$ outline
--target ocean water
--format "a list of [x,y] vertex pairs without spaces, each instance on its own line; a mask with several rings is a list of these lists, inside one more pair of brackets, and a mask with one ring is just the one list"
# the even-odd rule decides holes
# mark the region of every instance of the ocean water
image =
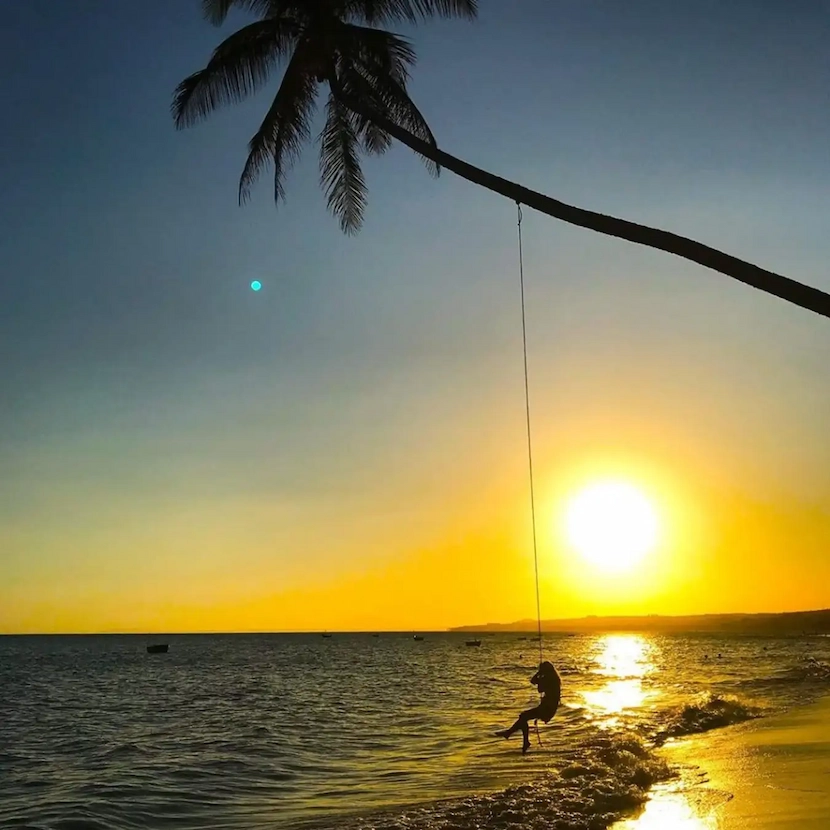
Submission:
[[[421,643],[406,634],[256,635],[0,637],[0,827],[52,828],[59,830],[110,828],[351,828],[367,830],[507,828],[601,829],[642,802],[650,785],[672,774],[654,749],[665,741],[785,710],[830,692],[830,638],[810,637],[788,639],[622,634],[565,636],[545,635],[542,649],[563,675],[563,700],[555,719],[534,734],[531,753],[521,756],[519,734],[508,742],[491,735],[539,698],[528,681],[538,661],[538,643],[514,633],[482,637],[481,648],[466,648],[464,634],[427,634]],[[156,640],[170,642],[169,654],[147,655],[145,645]]]

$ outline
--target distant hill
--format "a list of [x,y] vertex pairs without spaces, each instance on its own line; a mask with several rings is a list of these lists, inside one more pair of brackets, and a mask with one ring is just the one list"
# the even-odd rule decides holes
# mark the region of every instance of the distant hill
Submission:
[[[702,632],[732,634],[793,636],[809,634],[830,634],[830,609],[810,611],[758,614],[715,614],[684,616],[590,616],[579,618],[542,621],[542,631],[570,633],[607,632],[611,631],[681,633]],[[463,632],[489,632],[510,631],[533,632],[537,627],[536,620],[527,619],[509,623],[493,623],[457,627],[449,630]]]

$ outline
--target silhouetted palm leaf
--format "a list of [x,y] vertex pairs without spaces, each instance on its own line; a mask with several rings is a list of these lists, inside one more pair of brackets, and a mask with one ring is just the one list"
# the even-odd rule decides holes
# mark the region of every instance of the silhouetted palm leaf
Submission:
[[268,79],[280,60],[290,52],[297,40],[299,29],[292,21],[280,19],[268,19],[252,23],[233,34],[217,47],[206,67],[185,79],[175,90],[172,111],[178,129],[191,126],[211,114],[222,105],[240,102],[261,87]]
[[[409,78],[409,67],[415,64],[416,56],[409,42],[402,37],[380,30],[353,25],[343,25],[338,33],[339,60],[337,66],[337,80],[333,82],[335,90],[347,101],[362,100],[363,108],[355,111],[357,131],[367,152],[380,154],[390,146],[390,137],[377,123],[364,114],[368,110],[381,114],[433,145],[435,141],[426,121],[406,91],[405,86]],[[437,173],[437,164],[422,156],[430,172]]]
[[[346,233],[359,229],[366,203],[366,185],[360,165],[360,153],[381,154],[391,145],[391,138],[381,122],[387,120],[435,148],[435,140],[426,122],[406,91],[410,68],[417,59],[409,40],[362,23],[395,20],[413,21],[430,15],[473,16],[476,4],[471,0],[222,0],[203,0],[203,14],[215,25],[223,22],[233,7],[261,18],[228,37],[214,52],[206,67],[183,81],[176,90],[171,111],[179,129],[195,124],[225,104],[239,102],[262,87],[283,58],[291,56],[277,92],[261,125],[249,143],[249,153],[239,182],[239,199],[242,204],[250,197],[252,187],[267,166],[274,165],[274,195],[277,202],[285,198],[285,176],[311,135],[311,122],[320,85],[329,85],[325,127],[321,133],[321,181],[330,208]],[[422,154],[429,171],[437,175],[438,165]]]
[[[376,129],[383,119],[387,119],[428,145],[435,146],[435,139],[426,121],[403,87],[390,77],[376,74],[371,67],[359,61],[355,61],[342,67],[337,83],[337,93],[355,111],[360,134],[367,141],[366,131]],[[431,175],[437,176],[441,169],[433,158],[416,150]]]
[[328,207],[339,220],[341,229],[351,235],[359,230],[367,198],[367,190],[358,155],[359,146],[352,111],[332,92],[328,98],[326,123],[321,135],[321,152],[320,159],[321,181],[327,196]]
[[285,198],[284,177],[302,150],[304,144],[311,136],[311,119],[316,106],[317,79],[307,71],[309,56],[306,49],[297,49],[287,67],[284,76],[273,102],[260,127],[249,143],[249,154],[240,180],[239,191],[240,204],[249,198],[251,188],[269,162],[274,163],[274,195],[277,202]]
[[370,24],[386,24],[398,21],[415,22],[419,19],[426,19],[437,16],[449,18],[456,17],[474,19],[477,14],[477,0],[345,0],[343,19],[361,19]]
[[342,59],[360,62],[371,68],[371,71],[380,75],[388,75],[399,84],[404,85],[409,81],[409,67],[416,65],[417,57],[411,44],[406,38],[378,29],[352,24],[343,24],[337,28],[337,49]]
[[271,10],[271,0],[202,0],[203,15],[208,21],[217,26],[222,24],[233,6],[261,17],[266,16]]

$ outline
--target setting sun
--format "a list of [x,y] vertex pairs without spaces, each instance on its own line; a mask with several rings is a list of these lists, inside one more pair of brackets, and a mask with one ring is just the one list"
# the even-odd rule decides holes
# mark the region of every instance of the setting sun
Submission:
[[654,548],[658,540],[659,522],[653,505],[641,490],[627,482],[610,480],[591,484],[574,495],[567,504],[565,515],[565,532],[569,544],[588,561],[607,573],[621,573],[629,570]]

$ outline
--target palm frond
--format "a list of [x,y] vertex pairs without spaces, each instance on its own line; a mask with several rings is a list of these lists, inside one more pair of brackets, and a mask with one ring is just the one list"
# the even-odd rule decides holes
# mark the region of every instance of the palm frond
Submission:
[[358,151],[358,138],[354,123],[354,116],[345,104],[331,92],[327,104],[325,125],[321,135],[320,169],[322,186],[326,194],[329,210],[338,218],[342,232],[353,235],[360,229],[367,200],[367,187],[360,163]]
[[471,20],[476,19],[478,14],[478,0],[417,0],[419,6],[423,17],[438,16],[446,18],[465,18]]
[[343,24],[337,30],[337,50],[350,60],[354,60],[373,65],[376,72],[388,74],[398,83],[405,86],[409,79],[409,68],[416,64],[417,56],[411,43],[407,38],[379,29],[351,24]]
[[[409,41],[402,37],[382,30],[345,23],[338,32],[337,46],[343,62],[360,63],[372,67],[371,75],[388,75],[404,90],[409,77],[409,68],[416,63],[417,57]],[[363,114],[355,112],[356,127],[364,149],[371,154],[380,155],[391,146],[391,139],[387,133]]]
[[[396,124],[430,145],[437,147],[436,140],[425,119],[403,86],[386,74],[377,72],[374,65],[355,61],[348,64],[344,62],[338,78],[338,86],[344,101],[356,115],[356,124],[360,136],[366,144],[366,131],[371,124],[376,132],[372,116],[376,113]],[[431,175],[437,176],[441,170],[433,160],[421,155],[421,159]]]
[[358,113],[354,113],[355,119],[355,126],[363,148],[368,153],[372,155],[381,155],[387,151],[392,143],[392,139],[384,129]]
[[285,198],[284,179],[292,164],[301,153],[304,143],[311,138],[310,125],[316,102],[317,80],[309,70],[309,56],[305,50],[297,49],[289,62],[277,93],[259,129],[249,142],[249,154],[240,179],[239,190],[240,205],[249,199],[252,187],[268,163],[274,163],[274,195],[276,203]]
[[240,102],[263,85],[279,62],[296,41],[298,31],[293,21],[270,19],[249,24],[230,36],[217,47],[206,67],[183,80],[175,91],[171,109],[177,128],[181,129],[199,122],[225,104]]
[[212,25],[219,26],[224,22],[233,6],[261,17],[265,17],[271,9],[272,0],[202,0],[202,7],[203,15]]
[[344,0],[344,18],[362,21],[370,25],[382,24],[400,21],[413,23],[433,17],[476,19],[478,10],[478,0]]
[[[325,125],[320,135],[320,175],[329,208],[345,233],[355,233],[361,225],[367,200],[367,188],[360,162],[360,153],[381,154],[391,146],[393,134],[407,144],[412,137],[420,139],[414,146],[431,155],[430,147],[438,149],[431,130],[407,91],[410,71],[416,62],[416,54],[408,39],[377,27],[383,22],[398,21],[416,22],[433,16],[475,18],[478,0],[201,0],[204,17],[218,26],[236,9],[260,18],[231,35],[215,50],[205,68],[189,76],[176,89],[171,109],[178,129],[197,123],[225,104],[240,102],[263,86],[282,60],[289,58],[283,78],[262,123],[248,144],[248,154],[239,182],[239,203],[247,202],[256,181],[271,163],[274,168],[274,199],[278,203],[285,198],[285,177],[310,137],[319,83],[330,83]],[[437,176],[439,168],[430,158],[421,156],[430,172]]]

